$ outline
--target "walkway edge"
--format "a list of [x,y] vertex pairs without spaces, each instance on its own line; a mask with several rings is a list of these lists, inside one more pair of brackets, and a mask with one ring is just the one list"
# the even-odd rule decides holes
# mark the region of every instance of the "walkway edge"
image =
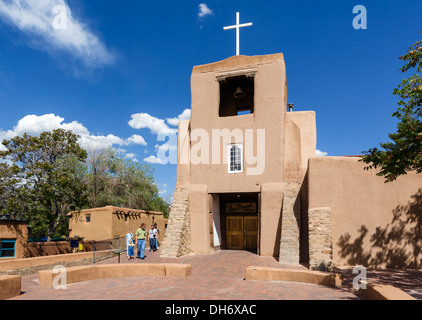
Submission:
[[367,284],[367,289],[360,289],[359,294],[368,300],[418,300],[411,296],[402,290],[396,287],[389,285],[384,285],[376,282],[372,282]]
[[301,270],[297,270],[277,268],[260,267],[256,266],[251,266],[246,269],[246,275],[245,279],[248,281],[277,281],[296,282],[313,284],[326,286],[329,287],[341,287],[343,283],[343,275],[339,274],[319,272],[315,271]]
[[[66,284],[69,284],[94,280],[123,277],[157,276],[168,277],[189,277],[192,273],[192,266],[187,264],[114,264],[110,265],[92,265],[88,266],[65,268]],[[46,270],[44,271],[39,271],[39,286],[44,287],[53,288],[55,279],[59,274],[53,270]]]

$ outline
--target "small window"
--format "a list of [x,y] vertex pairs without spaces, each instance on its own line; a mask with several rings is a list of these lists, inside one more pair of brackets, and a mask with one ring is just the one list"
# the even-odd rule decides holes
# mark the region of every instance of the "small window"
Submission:
[[0,258],[11,258],[15,257],[15,248],[16,240],[0,240]]
[[89,223],[91,222],[91,214],[86,214],[86,222]]
[[228,162],[229,168],[228,172],[231,173],[242,173],[243,171],[243,145],[237,144],[235,145],[229,145],[228,148]]

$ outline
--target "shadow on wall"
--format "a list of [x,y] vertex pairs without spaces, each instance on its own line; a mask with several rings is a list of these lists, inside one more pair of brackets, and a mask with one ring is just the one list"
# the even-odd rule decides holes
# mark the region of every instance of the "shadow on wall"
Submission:
[[354,240],[351,239],[351,235],[347,233],[341,236],[337,244],[341,258],[345,259],[349,265],[363,265],[368,267],[381,268],[408,268],[415,269],[422,268],[422,188],[412,197],[408,204],[404,206],[397,206],[393,211],[393,218],[391,222],[384,227],[377,227],[376,232],[370,236],[370,250],[366,252],[364,244],[365,239],[368,235],[369,229],[364,225],[358,230],[359,236]]

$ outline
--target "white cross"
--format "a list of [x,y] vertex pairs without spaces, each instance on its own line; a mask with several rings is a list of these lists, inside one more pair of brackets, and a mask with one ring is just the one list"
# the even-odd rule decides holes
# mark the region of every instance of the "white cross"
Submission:
[[245,27],[249,27],[253,25],[253,23],[240,24],[240,15],[238,11],[236,14],[236,25],[225,27],[224,26],[224,30],[227,30],[236,29],[236,55],[240,55],[240,28]]

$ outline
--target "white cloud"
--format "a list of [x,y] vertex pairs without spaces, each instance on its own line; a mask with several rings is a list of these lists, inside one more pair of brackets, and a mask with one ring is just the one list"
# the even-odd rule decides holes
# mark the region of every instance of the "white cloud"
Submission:
[[150,129],[152,134],[158,134],[167,136],[176,134],[178,131],[177,129],[173,129],[167,126],[164,120],[152,116],[146,113],[139,113],[131,116],[133,118],[129,122],[130,126],[135,129],[142,129],[146,128]]
[[129,159],[130,159],[134,162],[139,162],[137,158],[136,157],[137,155],[133,153],[128,153],[124,156]]
[[110,134],[106,136],[101,135],[97,136],[93,135],[81,135],[79,142],[82,148],[87,149],[100,149],[112,147],[114,145],[127,145],[127,143],[121,138],[111,134]]
[[142,145],[143,146],[147,146],[147,144],[145,140],[142,136],[138,135],[133,135],[132,137],[128,138],[128,142],[132,144]]
[[145,162],[152,164],[158,164],[163,165],[167,164],[167,162],[158,158],[154,156],[150,156],[150,157],[144,159]]
[[124,156],[127,158],[128,158],[132,159],[136,157],[137,155],[133,153],[128,153]]
[[324,151],[317,150],[316,152],[316,156],[320,157],[324,157],[328,155],[328,153],[326,152],[322,152]]
[[125,153],[128,151],[126,149],[120,148],[115,148],[116,151],[120,153]]
[[[88,26],[73,17],[72,12],[66,0],[0,0],[0,18],[25,34],[30,35],[32,44],[42,50],[49,52],[58,50],[69,54],[73,57],[81,61],[85,66],[92,67],[101,67],[112,64],[115,58],[114,56],[91,30],[89,30]],[[55,11],[58,8],[63,8],[63,11],[59,10]],[[64,28],[57,28],[58,24]],[[61,17],[65,19],[58,19]]]
[[199,3],[199,10],[198,17],[201,18],[206,17],[204,16],[212,15],[213,13],[213,12],[205,3],[201,3],[200,5]]
[[183,113],[181,114],[176,118],[168,118],[166,119],[168,123],[172,126],[178,126],[180,121],[187,120],[191,118],[191,109],[185,109]]
[[[97,149],[108,148],[116,145],[119,146],[140,145],[147,146],[145,141],[140,135],[134,135],[126,140],[112,134],[104,135],[95,135],[90,133],[89,130],[80,123],[76,121],[69,123],[64,123],[64,118],[52,114],[40,115],[42,116],[32,115],[28,115],[18,121],[17,125],[11,130],[4,131],[0,129],[0,145],[0,149],[4,150],[4,147],[1,143],[3,139],[9,140],[16,136],[21,136],[26,133],[32,136],[36,136],[46,131],[51,131],[55,129],[61,129],[70,130],[74,133],[80,136],[79,144],[85,149]],[[119,149],[122,151],[127,152],[123,149]]]

